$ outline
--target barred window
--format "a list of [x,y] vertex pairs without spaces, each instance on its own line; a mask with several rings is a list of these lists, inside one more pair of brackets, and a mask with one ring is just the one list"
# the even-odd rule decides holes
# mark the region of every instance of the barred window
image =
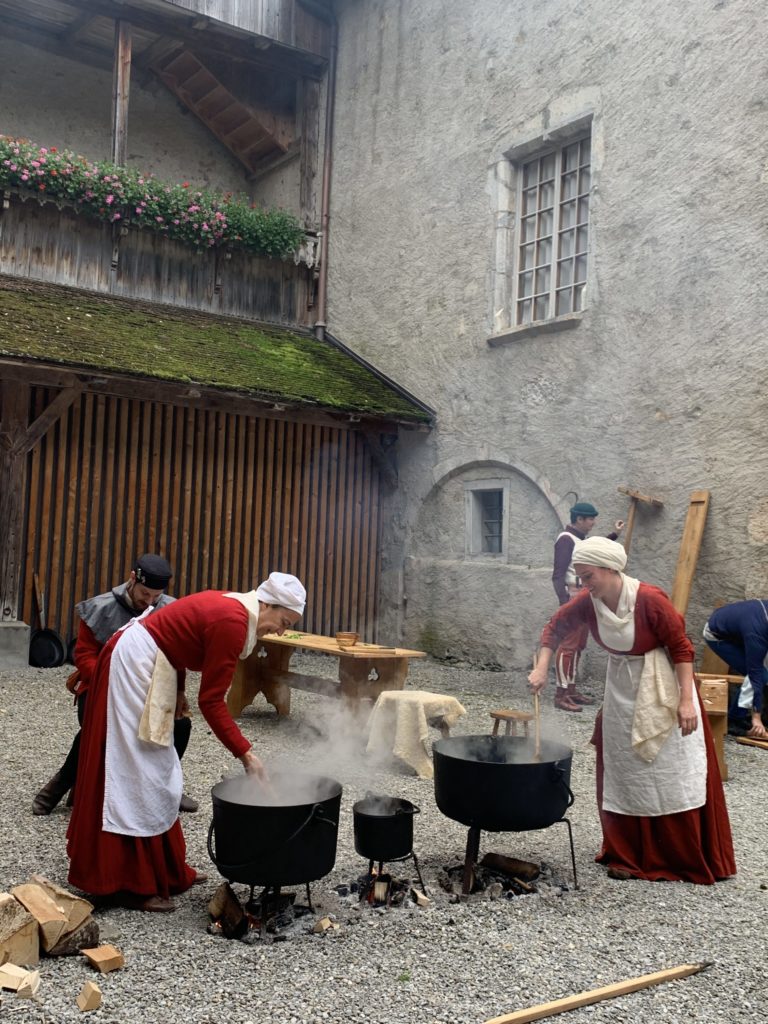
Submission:
[[509,485],[508,481],[483,479],[465,482],[466,508],[466,538],[465,554],[471,557],[506,555],[506,522]]
[[520,165],[517,235],[517,260],[514,308],[516,326],[556,317],[583,309],[586,296],[591,150],[589,135],[553,149],[543,151]]

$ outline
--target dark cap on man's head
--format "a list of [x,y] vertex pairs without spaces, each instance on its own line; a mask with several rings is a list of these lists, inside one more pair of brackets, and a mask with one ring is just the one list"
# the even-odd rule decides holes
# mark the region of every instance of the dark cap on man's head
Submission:
[[170,564],[167,560],[156,554],[147,553],[138,558],[134,567],[136,578],[142,585],[152,590],[165,590],[173,574]]
[[590,502],[579,502],[570,508],[570,513],[572,517],[582,516],[587,517],[595,517],[599,514],[597,509]]

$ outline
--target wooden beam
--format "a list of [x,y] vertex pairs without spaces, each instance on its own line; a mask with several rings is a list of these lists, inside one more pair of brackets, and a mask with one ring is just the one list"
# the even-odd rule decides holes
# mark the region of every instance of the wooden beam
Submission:
[[[280,152],[275,155],[265,158],[258,162],[254,167],[252,173],[246,174],[246,180],[253,182],[257,181],[269,173],[284,165],[296,159],[300,156],[300,151],[299,140],[295,140],[288,148],[285,152]],[[247,156],[247,151],[244,151],[242,155]]]
[[300,139],[301,153],[299,199],[302,224],[317,226],[316,193],[316,183],[318,168],[320,120],[320,87],[318,82],[302,79],[297,88],[297,133]]
[[22,537],[26,458],[15,450],[17,441],[26,431],[30,395],[28,386],[18,382],[0,381],[0,435],[7,439],[0,451],[0,622],[16,622],[19,617],[19,588],[23,541]]
[[31,29],[28,25],[7,16],[3,16],[2,23],[3,36],[34,48],[104,71],[110,71],[113,65],[108,52],[89,45],[62,42],[58,34],[38,28]]
[[83,383],[78,381],[73,385],[60,392],[26,430],[23,434],[19,435],[11,448],[12,455],[26,455],[43,437],[48,431],[61,417],[83,391]]
[[119,20],[115,22],[112,103],[112,127],[111,150],[112,162],[121,166],[125,164],[127,153],[127,137],[132,45],[132,33],[131,26],[127,21]]
[[696,963],[683,965],[591,990],[526,1009],[521,1010],[487,1020],[484,1024],[524,1024],[560,1014],[583,1006],[637,991],[669,981],[685,978],[701,971],[708,967],[711,963]]
[[684,616],[688,606],[692,584],[700,551],[710,498],[710,492],[706,490],[699,490],[691,493],[679,554],[671,591],[671,602],[680,614]]
[[57,34],[59,39],[65,43],[72,43],[95,19],[90,13],[86,11],[77,16],[69,25]]
[[381,431],[397,425],[421,431],[423,424],[361,416],[359,421],[351,422],[349,412],[334,413],[328,410],[298,405],[294,406],[257,397],[250,398],[242,393],[193,385],[88,371],[72,371],[61,366],[27,363],[20,360],[0,359],[0,380],[16,381],[43,387],[72,387],[75,380],[81,383],[86,392],[134,399],[139,395],[145,402],[157,402],[185,407],[220,411],[284,421],[326,426],[347,430],[368,428],[373,431]]
[[210,25],[205,33],[192,27],[199,16],[177,10],[173,14],[133,7],[128,3],[117,3],[106,0],[61,0],[67,6],[99,16],[116,20],[126,20],[135,27],[156,35],[170,36],[183,41],[197,51],[208,51],[246,60],[285,74],[322,78],[328,59],[319,55],[282,44],[277,40],[233,27],[225,27],[217,22],[215,32]]

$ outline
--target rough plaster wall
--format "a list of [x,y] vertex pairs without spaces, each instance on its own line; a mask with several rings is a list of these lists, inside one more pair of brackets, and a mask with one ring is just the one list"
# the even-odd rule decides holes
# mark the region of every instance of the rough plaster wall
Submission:
[[[399,504],[385,517],[384,631],[400,629],[413,641],[428,616],[444,648],[460,648],[475,660],[523,664],[554,595],[540,598],[528,572],[514,568],[479,581],[478,568],[459,557],[419,567],[420,585],[405,590],[402,566],[416,556],[432,469],[443,460],[503,449],[539,470],[568,504],[568,491],[595,502],[603,512],[597,533],[628,510],[616,487],[624,483],[665,500],[662,511],[639,510],[629,571],[668,588],[673,576],[690,490],[711,488],[712,503],[687,620],[696,637],[713,602],[768,592],[768,479],[765,454],[766,372],[763,278],[766,252],[768,85],[763,69],[768,36],[763,4],[753,0],[661,0],[617,5],[611,0],[476,1],[447,0],[342,2],[331,238],[329,323],[335,333],[437,410],[438,426],[431,437],[411,437],[401,447]],[[498,349],[485,344],[493,325],[494,168],[508,148],[539,136],[547,125],[576,118],[591,109],[595,155],[588,310],[577,329],[559,334],[530,334]],[[497,641],[514,619],[517,641]],[[427,598],[456,588],[452,603]]]
[[[94,160],[109,159],[112,75],[10,40],[0,40],[0,133],[28,138],[42,145],[70,148]],[[185,110],[161,83],[152,81],[147,88],[140,87],[135,76],[131,87],[128,133],[128,164],[173,182],[188,180],[193,184],[248,194],[268,205],[283,205],[298,211],[298,165],[296,161],[260,182],[256,189],[246,181],[244,169],[194,115]]]

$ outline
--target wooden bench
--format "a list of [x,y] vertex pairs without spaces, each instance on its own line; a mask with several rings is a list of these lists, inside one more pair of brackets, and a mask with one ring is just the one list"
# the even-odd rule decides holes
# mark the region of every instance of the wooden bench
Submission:
[[[281,716],[290,714],[290,692],[292,688],[344,699],[355,710],[361,700],[375,701],[383,691],[404,689],[410,659],[426,657],[424,652],[357,642],[353,647],[340,648],[335,638],[306,633],[288,632],[282,636],[270,634],[259,640],[252,654],[238,664],[227,698],[227,706],[232,717],[238,717],[260,692]],[[338,659],[338,680],[291,671],[289,666],[292,655],[297,648],[332,655]]]

